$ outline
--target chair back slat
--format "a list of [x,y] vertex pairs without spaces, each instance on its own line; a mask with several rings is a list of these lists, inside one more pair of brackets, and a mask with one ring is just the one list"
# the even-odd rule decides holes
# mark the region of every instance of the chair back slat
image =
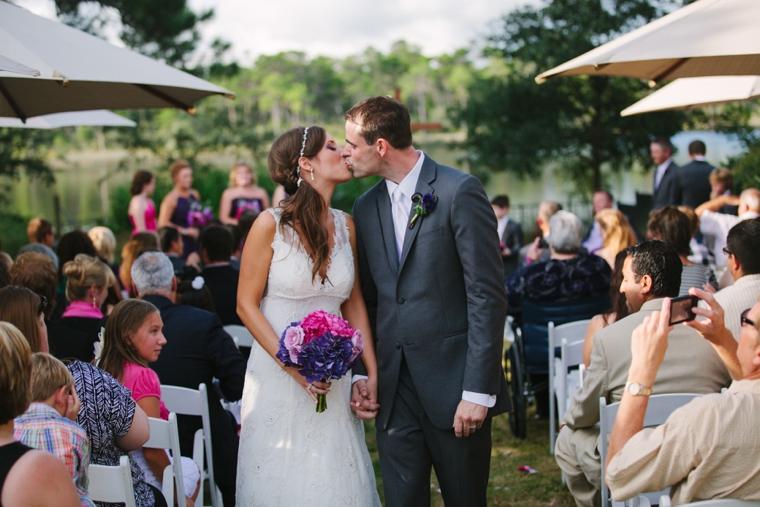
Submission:
[[136,504],[134,494],[129,457],[124,455],[120,457],[120,462],[119,466],[108,466],[91,464],[88,468],[88,476],[89,480],[88,491],[92,500],[97,502],[118,503],[124,503],[126,507],[135,507]]

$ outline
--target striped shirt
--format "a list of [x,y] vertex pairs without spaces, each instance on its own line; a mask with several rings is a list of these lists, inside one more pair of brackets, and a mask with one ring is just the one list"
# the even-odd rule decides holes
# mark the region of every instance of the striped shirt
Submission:
[[90,498],[87,489],[88,484],[87,469],[89,464],[90,450],[89,440],[83,428],[76,423],[62,416],[53,408],[43,403],[33,402],[24,414],[14,419],[14,437],[21,442],[33,448],[54,454],[63,461],[74,482],[82,507],[94,507],[94,503]]
[[684,265],[681,276],[681,283],[679,291],[679,296],[683,296],[688,295],[689,288],[694,287],[702,290],[703,285],[707,283],[711,284],[714,288],[718,289],[718,283],[712,270],[709,266],[698,264],[693,264],[689,265]]
[[[738,279],[734,284],[719,291],[714,295],[715,299],[721,306],[724,310],[724,319],[725,327],[731,331],[735,339],[738,341],[741,330],[740,314],[745,310],[754,306],[758,301],[758,297],[760,294],[760,274],[755,274],[751,275],[746,275]],[[700,306],[707,307],[704,303],[700,302]]]

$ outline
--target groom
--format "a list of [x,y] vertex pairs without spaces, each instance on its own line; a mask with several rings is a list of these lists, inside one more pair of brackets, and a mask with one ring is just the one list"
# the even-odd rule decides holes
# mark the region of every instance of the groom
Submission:
[[352,409],[363,419],[377,417],[376,429],[387,507],[430,505],[430,468],[434,466],[446,506],[485,506],[490,462],[492,416],[510,410],[501,358],[506,299],[495,217],[480,182],[475,177],[437,163],[413,147],[408,108],[390,97],[376,96],[359,103],[346,113],[346,162],[356,178],[381,175],[384,179],[356,200],[354,207],[361,284],[376,345],[379,375],[379,400],[369,399],[365,380],[360,379],[353,386]]

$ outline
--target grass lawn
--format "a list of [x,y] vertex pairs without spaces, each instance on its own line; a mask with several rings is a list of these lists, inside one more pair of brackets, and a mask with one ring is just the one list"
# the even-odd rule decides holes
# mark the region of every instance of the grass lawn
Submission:
[[[573,507],[575,504],[571,495],[561,481],[561,473],[553,456],[549,452],[549,431],[548,420],[533,419],[533,408],[528,413],[527,439],[520,441],[511,435],[507,415],[496,417],[493,422],[493,444],[488,492],[488,504],[495,506],[511,506],[516,505],[528,507],[546,506],[559,507]],[[382,480],[380,474],[374,426],[373,422],[368,422],[365,426],[367,437],[367,444],[373,461],[381,500],[383,499]],[[441,495],[437,491],[438,483],[434,473],[430,479],[433,485],[431,506],[444,507]],[[528,465],[539,473],[533,474],[518,471],[518,467]]]

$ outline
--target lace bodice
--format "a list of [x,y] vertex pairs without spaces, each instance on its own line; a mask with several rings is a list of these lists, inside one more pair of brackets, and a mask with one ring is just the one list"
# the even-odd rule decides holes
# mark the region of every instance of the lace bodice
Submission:
[[[327,279],[321,281],[319,274],[313,282],[311,274],[313,262],[300,240],[298,233],[290,227],[280,222],[281,208],[272,208],[267,210],[276,220],[276,233],[271,246],[274,252],[269,271],[267,287],[261,305],[262,311],[270,320],[276,332],[280,333],[288,324],[301,319],[311,311],[319,309],[338,314],[340,306],[349,296],[353,286],[355,277],[354,260],[345,216],[341,211],[332,209],[335,229],[333,246],[327,271]],[[273,305],[277,306],[279,315],[273,315],[265,310]]]

